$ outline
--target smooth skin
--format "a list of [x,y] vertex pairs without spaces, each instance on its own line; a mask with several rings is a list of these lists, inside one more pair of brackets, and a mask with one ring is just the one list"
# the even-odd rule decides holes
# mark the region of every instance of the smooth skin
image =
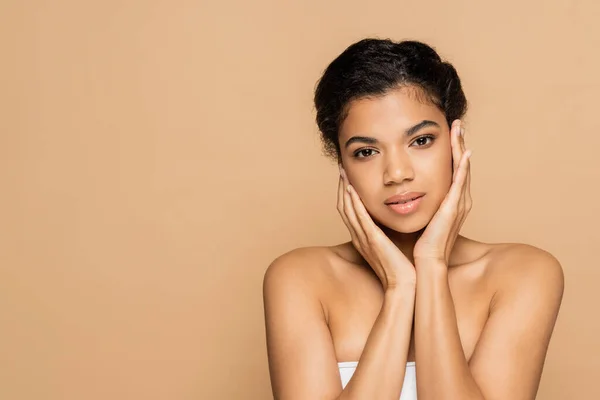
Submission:
[[[416,361],[418,399],[535,399],[547,350],[562,298],[564,279],[561,266],[551,254],[535,247],[516,243],[489,244],[475,241],[458,234],[472,206],[470,191],[470,162],[459,120],[450,129],[444,123],[444,114],[408,90],[395,90],[381,97],[355,101],[340,131],[340,144],[343,149],[338,188],[338,211],[353,240],[336,246],[299,248],[278,257],[267,269],[263,283],[268,356],[273,392],[275,399],[399,399],[407,361]],[[408,216],[395,215],[382,203],[386,198],[407,189],[426,192],[418,211]],[[337,362],[361,360],[349,384],[342,390]],[[403,133],[422,121],[434,121],[423,129],[437,138],[423,144],[427,135],[412,138]],[[343,146],[349,139],[366,133],[378,140],[365,148],[357,139],[349,146]]]

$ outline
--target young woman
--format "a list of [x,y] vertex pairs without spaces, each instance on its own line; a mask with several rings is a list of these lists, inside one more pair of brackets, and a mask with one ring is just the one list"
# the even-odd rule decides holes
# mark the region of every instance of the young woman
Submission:
[[340,165],[337,208],[352,240],[335,246],[297,248],[276,258],[267,269],[263,284],[268,357],[273,394],[276,399],[414,399],[425,400],[456,399],[534,399],[562,298],[564,277],[560,263],[549,252],[523,243],[483,243],[458,234],[472,204],[470,192],[470,162],[462,120],[466,110],[466,100],[456,70],[427,45],[419,42],[364,39],[350,46],[327,67],[314,93],[318,124],[326,153]]

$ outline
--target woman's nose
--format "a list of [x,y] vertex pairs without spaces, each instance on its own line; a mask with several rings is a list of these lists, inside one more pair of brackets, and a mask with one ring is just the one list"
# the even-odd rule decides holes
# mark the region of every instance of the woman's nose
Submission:
[[410,162],[406,155],[397,154],[387,160],[385,169],[384,174],[384,184],[388,185],[396,183],[400,183],[405,180],[414,178],[414,171]]

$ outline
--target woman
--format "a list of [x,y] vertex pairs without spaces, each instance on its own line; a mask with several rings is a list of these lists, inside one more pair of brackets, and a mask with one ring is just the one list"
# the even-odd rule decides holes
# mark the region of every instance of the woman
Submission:
[[314,93],[318,124],[326,153],[335,159],[340,167],[337,208],[352,240],[335,246],[299,248],[280,256],[267,269],[263,282],[268,357],[273,392],[276,399],[417,399],[461,399],[534,399],[562,298],[564,281],[561,265],[550,253],[530,245],[515,243],[483,243],[458,234],[471,207],[469,150],[465,146],[463,119],[467,104],[456,70],[427,45],[414,41],[394,42],[389,40],[365,39],[350,46],[327,67]]

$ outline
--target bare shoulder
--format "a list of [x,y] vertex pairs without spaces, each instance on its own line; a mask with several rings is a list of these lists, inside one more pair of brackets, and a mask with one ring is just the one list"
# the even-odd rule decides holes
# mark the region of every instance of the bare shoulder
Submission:
[[332,254],[329,248],[322,246],[310,246],[297,248],[286,252],[275,258],[266,269],[263,280],[263,288],[270,284],[277,284],[300,285],[306,289],[310,289],[316,293],[318,288],[315,286],[323,282],[326,277],[330,259]]
[[304,247],[289,251],[279,256],[272,261],[265,272],[263,282],[263,293],[268,362],[274,398],[298,399],[319,398],[335,398],[341,389],[334,346],[327,323],[327,316],[319,294],[326,279],[328,249],[324,247]]
[[562,266],[556,257],[549,252],[541,248],[531,245],[523,243],[501,243],[493,251],[492,258],[494,267],[502,274],[514,274],[539,273],[548,274],[552,276],[562,275]]
[[564,283],[562,266],[555,256],[543,249],[531,245],[519,243],[496,244],[490,256],[490,275],[494,288],[487,319],[479,338],[469,364],[472,375],[485,398],[535,398],[543,368],[549,344],[561,305]]
[[564,290],[564,275],[562,265],[555,256],[546,250],[532,245],[521,243],[504,243],[497,246],[492,253],[491,260],[491,271],[497,284],[497,294],[518,290],[531,290],[534,286],[536,291],[546,292],[548,297],[558,298],[559,302]]

